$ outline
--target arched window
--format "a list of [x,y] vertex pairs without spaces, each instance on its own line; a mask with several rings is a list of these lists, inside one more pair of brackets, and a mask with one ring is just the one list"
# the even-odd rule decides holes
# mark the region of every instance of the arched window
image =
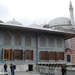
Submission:
[[46,47],[46,38],[43,36],[41,36],[40,39],[40,46],[42,47]]
[[21,36],[18,32],[18,34],[16,34],[15,39],[15,45],[21,46]]
[[57,38],[57,47],[60,48],[62,47],[62,42],[61,38]]
[[11,45],[11,36],[9,32],[6,32],[4,35],[4,45]]
[[27,46],[31,46],[31,36],[30,35],[26,35],[25,38],[25,45]]
[[54,47],[54,41],[53,37],[49,37],[49,47]]

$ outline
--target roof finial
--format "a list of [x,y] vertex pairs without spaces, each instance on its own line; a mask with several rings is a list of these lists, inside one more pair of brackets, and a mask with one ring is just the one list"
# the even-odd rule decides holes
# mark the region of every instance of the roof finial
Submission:
[[34,20],[34,24],[35,26],[35,22]]

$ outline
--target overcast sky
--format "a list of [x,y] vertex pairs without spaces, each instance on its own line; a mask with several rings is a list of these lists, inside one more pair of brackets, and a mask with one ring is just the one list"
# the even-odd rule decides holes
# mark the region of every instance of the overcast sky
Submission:
[[[20,22],[25,25],[29,25],[34,23],[34,20],[36,24],[39,24],[48,23],[53,19],[59,17],[66,17],[70,18],[69,9],[70,0],[0,0],[0,20],[4,21],[5,22],[11,20],[13,20],[14,17],[15,19],[16,20]],[[71,0],[74,10],[75,8],[75,0]],[[75,13],[75,10],[74,11]]]

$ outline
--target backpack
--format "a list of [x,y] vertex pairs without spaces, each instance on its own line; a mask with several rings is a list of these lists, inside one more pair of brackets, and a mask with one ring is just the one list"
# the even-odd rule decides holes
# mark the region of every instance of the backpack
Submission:
[[16,65],[12,66],[15,68],[13,69],[16,69]]

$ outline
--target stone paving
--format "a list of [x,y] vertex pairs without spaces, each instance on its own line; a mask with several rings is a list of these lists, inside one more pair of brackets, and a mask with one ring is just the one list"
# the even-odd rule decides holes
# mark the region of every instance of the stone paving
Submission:
[[[16,74],[14,75],[43,75],[45,74],[41,74],[38,72],[28,72],[22,71],[18,71],[14,73]],[[0,75],[6,75],[4,72],[0,72]],[[7,75],[10,75],[12,74],[10,73],[9,71]]]

